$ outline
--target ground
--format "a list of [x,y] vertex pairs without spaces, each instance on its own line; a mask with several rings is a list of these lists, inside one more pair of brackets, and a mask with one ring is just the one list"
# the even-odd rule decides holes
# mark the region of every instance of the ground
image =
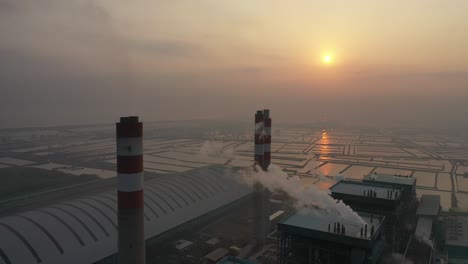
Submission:
[[[415,176],[417,178],[418,196],[425,194],[437,194],[441,196],[443,209],[457,208],[468,209],[468,177],[468,138],[454,135],[432,134],[425,131],[381,129],[343,129],[323,127],[290,127],[273,126],[272,155],[273,163],[278,165],[290,174],[302,177],[305,184],[323,184],[322,175],[332,178],[342,174],[347,178],[360,179],[366,174],[374,172]],[[7,130],[0,131],[0,175],[7,178],[12,167],[37,168],[46,171],[61,172],[74,175],[84,181],[91,180],[78,175],[89,174],[104,179],[115,177],[115,133],[113,125],[86,127]],[[253,129],[247,124],[204,122],[167,122],[145,123],[144,151],[145,157],[145,171],[160,174],[179,172],[212,164],[222,164],[235,167],[248,167],[252,165],[253,142]]]

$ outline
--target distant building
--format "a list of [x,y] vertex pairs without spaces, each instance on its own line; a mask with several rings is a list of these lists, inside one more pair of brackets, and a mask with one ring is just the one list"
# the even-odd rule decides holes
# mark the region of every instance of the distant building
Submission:
[[224,248],[218,248],[216,249],[205,256],[204,255],[205,263],[208,264],[215,264],[217,263],[226,256],[229,255],[229,250],[228,250]]
[[449,262],[451,264],[468,263],[468,216],[460,216],[454,215],[446,218],[445,239],[445,245],[448,256]]
[[346,204],[352,207],[354,210],[372,213],[381,214],[388,216],[392,215],[396,215],[400,213],[400,206],[403,188],[394,188],[384,185],[376,185],[375,182],[368,182],[352,181],[342,180],[330,187],[331,195],[334,199],[342,200]]
[[352,181],[344,180],[338,182],[330,188],[331,196],[336,199],[341,200],[355,210],[372,214],[379,214],[386,217],[383,234],[385,240],[390,247],[390,251],[398,250],[405,242],[410,236],[396,234],[407,234],[408,232],[404,230],[406,225],[412,221],[408,219],[408,215],[414,215],[414,209],[411,213],[406,209],[407,205],[403,200],[404,194],[403,187],[379,183],[378,181]]
[[403,195],[402,199],[405,201],[416,200],[416,185],[417,179],[414,177],[402,175],[398,175],[384,174],[373,172],[375,173],[371,173],[364,177],[363,182],[368,183],[373,183],[377,185],[385,186],[397,189],[403,189]]
[[317,263],[330,264],[346,264],[377,263],[382,253],[383,243],[381,235],[383,222],[385,217],[378,215],[372,215],[365,213],[359,213],[364,222],[361,226],[345,222],[337,222],[336,216],[327,214],[322,214],[307,215],[298,213],[289,216],[278,223],[278,264],[313,264]]
[[416,212],[417,220],[416,227],[412,239],[408,245],[408,248],[404,251],[407,252],[407,257],[413,259],[415,264],[424,263],[434,263],[437,246],[437,241],[441,241],[441,224],[439,220],[439,215],[441,210],[440,199],[440,195],[422,195]]
[[438,195],[422,195],[419,204],[416,214],[419,217],[425,217],[433,219],[435,219],[439,216],[441,209],[440,201],[440,196]]

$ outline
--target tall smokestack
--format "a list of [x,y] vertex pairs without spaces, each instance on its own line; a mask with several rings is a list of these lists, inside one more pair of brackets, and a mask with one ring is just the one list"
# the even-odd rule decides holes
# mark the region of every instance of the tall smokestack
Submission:
[[271,163],[271,134],[272,128],[271,130],[272,121],[270,117],[270,110],[266,108],[263,112],[264,116],[264,138],[263,143],[264,153],[263,151],[264,159],[263,170],[268,172],[268,167]]
[[130,263],[141,264],[145,263],[144,219],[143,216],[144,205],[143,184],[143,144],[142,140],[143,128],[143,124],[139,121],[137,116],[132,116],[128,117],[121,117],[120,122],[116,124],[117,144],[117,160],[118,182],[118,263],[123,264]]
[[[257,250],[263,247],[265,242],[266,234],[266,230],[265,223],[264,219],[266,214],[265,201],[265,188],[259,183],[255,183],[254,187],[253,198],[254,205],[253,210],[253,233],[256,244]],[[264,131],[264,118],[263,111],[257,111],[255,115],[255,146],[254,161],[255,171],[259,167],[262,171],[264,168],[264,151],[263,147]]]
[[[263,161],[263,170],[268,172],[268,168],[271,163],[271,126],[270,109],[264,109],[263,114],[264,125],[263,132],[264,130],[263,137],[263,152],[264,150],[263,156],[264,160]],[[263,204],[262,216],[263,226],[263,236],[265,237],[269,234],[270,221],[269,217],[270,213],[270,208],[269,203],[271,195],[270,191],[264,187],[262,200]]]
[[264,130],[264,116],[262,111],[258,111],[255,115],[255,150],[254,157],[255,167],[260,166],[258,167],[264,168],[264,144],[263,146],[264,140]]

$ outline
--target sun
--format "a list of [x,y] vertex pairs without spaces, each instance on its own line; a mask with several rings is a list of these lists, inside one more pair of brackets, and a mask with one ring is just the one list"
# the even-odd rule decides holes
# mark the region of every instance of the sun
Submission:
[[323,54],[322,61],[323,63],[329,65],[327,64],[331,64],[333,62],[333,58],[331,54],[325,54],[324,56]]

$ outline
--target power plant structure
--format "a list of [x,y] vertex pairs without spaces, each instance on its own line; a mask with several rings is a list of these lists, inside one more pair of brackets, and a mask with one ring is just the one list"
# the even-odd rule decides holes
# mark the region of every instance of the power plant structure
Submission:
[[353,224],[346,222],[340,222],[335,215],[328,214],[325,212],[321,214],[307,214],[295,213],[283,220],[278,225],[278,255],[277,264],[313,264],[318,263],[331,264],[335,263],[338,264],[377,263],[382,251],[383,243],[381,238],[382,234],[382,228],[385,218],[385,216],[362,213],[358,213],[362,220],[361,225]]
[[[264,172],[268,172],[268,167],[271,163],[271,125],[270,110],[267,109],[263,110],[258,110],[255,115],[255,137],[254,170],[261,170]],[[259,249],[264,246],[267,235],[268,235],[270,222],[269,217],[270,210],[269,209],[269,202],[270,192],[259,183],[255,183],[254,187],[253,196],[254,207],[253,208],[253,233],[256,244],[256,248]]]
[[118,192],[118,263],[126,263],[145,264],[144,217],[143,168],[143,124],[139,121],[137,116],[131,116],[129,117],[121,117],[119,123],[116,123],[117,151]]
[[329,214],[326,209],[318,209],[312,214],[293,213],[279,222],[277,227],[278,249],[277,264],[313,264],[318,263],[329,264],[342,263],[357,264],[386,263],[386,259],[398,254],[411,260],[415,263],[435,263],[435,255],[442,240],[440,218],[440,197],[436,195],[423,195],[419,201],[416,198],[416,177],[371,173],[362,180],[340,180],[329,188],[331,197],[338,201],[342,201],[356,212],[362,220],[361,224],[340,221],[338,215]]
[[[137,116],[121,117],[116,126],[116,177],[105,180],[107,185],[98,189],[77,191],[80,186],[71,188],[75,193],[52,194],[38,203],[0,216],[0,264],[19,263],[72,263],[120,264],[125,263],[179,263],[312,264],[321,263],[378,264],[388,255],[399,254],[417,263],[437,263],[435,259],[439,245],[446,244],[442,237],[440,197],[436,195],[423,195],[419,201],[416,197],[416,177],[371,172],[361,180],[343,179],[333,184],[326,194],[350,207],[363,222],[349,221],[341,214],[315,204],[305,205],[312,213],[298,211],[291,198],[282,193],[271,193],[259,183],[251,187],[239,180],[246,172],[220,164],[198,167],[182,173],[160,174],[143,173],[143,124]],[[271,158],[271,112],[267,109],[255,113],[255,127],[254,168],[258,174],[268,174]],[[466,237],[458,232],[466,219],[460,215],[451,221],[451,227],[447,229],[448,251],[461,258],[467,254],[459,244]],[[253,217],[249,214],[253,202]],[[244,155],[249,159],[251,150]],[[250,166],[251,162],[247,161],[245,166]]]
[[[104,185],[92,190],[84,189],[80,186],[73,186],[62,191],[43,194],[27,207],[19,207],[0,216],[0,263],[60,264],[65,263],[73,264],[96,263],[102,264],[129,263],[159,263],[185,263],[183,258],[190,258],[189,254],[178,252],[181,261],[170,262],[157,259],[166,253],[159,250],[165,241],[178,238],[182,232],[190,232],[195,228],[207,225],[234,210],[248,206],[252,198],[252,189],[237,180],[242,176],[238,169],[230,168],[223,165],[209,165],[183,172],[164,175],[152,175],[143,180],[143,125],[137,117],[122,117],[116,125],[117,139],[117,176],[101,181]],[[93,181],[89,185],[97,184]]]

